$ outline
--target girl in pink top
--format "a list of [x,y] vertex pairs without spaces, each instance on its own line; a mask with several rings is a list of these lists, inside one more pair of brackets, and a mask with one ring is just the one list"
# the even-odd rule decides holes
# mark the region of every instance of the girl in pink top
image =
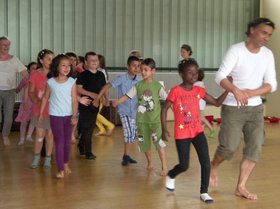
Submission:
[[208,195],[208,191],[210,171],[210,160],[208,150],[208,146],[206,138],[204,134],[200,116],[199,100],[203,99],[207,102],[216,106],[220,106],[228,93],[229,92],[224,92],[220,97],[216,99],[205,92],[205,89],[194,85],[198,78],[198,64],[194,59],[190,58],[187,60],[183,60],[179,63],[178,68],[179,74],[184,82],[179,85],[172,88],[163,106],[161,116],[163,135],[163,139],[168,140],[169,141],[171,137],[167,129],[167,124],[166,120],[167,116],[167,110],[172,106],[174,114],[174,137],[176,141],[176,145],[179,159],[179,164],[169,171],[166,178],[166,188],[170,191],[174,191],[175,187],[175,177],[179,174],[187,170],[189,165],[189,160],[190,144],[192,143],[197,153],[201,167],[201,179],[200,196],[201,200],[207,203],[213,202],[213,199]]
[[[16,122],[20,122],[20,140],[18,144],[19,145],[23,145],[26,139],[28,141],[33,141],[32,137],[33,129],[34,131],[34,126],[30,123],[28,128],[27,135],[26,134],[27,126],[29,121],[30,121],[32,114],[32,103],[28,95],[28,86],[29,76],[23,78],[20,83],[16,89],[16,93],[19,93],[23,88],[22,100],[19,109],[17,117],[15,119]],[[31,75],[37,68],[37,64],[36,62],[32,62],[28,64],[27,69],[29,74]]]
[[33,115],[31,119],[31,122],[35,127],[36,132],[34,148],[34,157],[30,168],[36,168],[39,166],[40,158],[40,153],[42,148],[44,137],[46,141],[46,155],[44,163],[45,168],[51,168],[51,157],[53,146],[53,135],[50,126],[49,116],[48,109],[48,103],[42,113],[43,117],[42,121],[38,121],[38,117],[40,112],[40,107],[43,95],[46,87],[46,83],[48,79],[47,76],[50,70],[50,66],[54,55],[53,52],[47,49],[43,49],[45,50],[40,51],[38,55],[37,60],[38,70],[33,73],[30,77],[29,82],[29,88],[28,90],[30,99],[33,103]]

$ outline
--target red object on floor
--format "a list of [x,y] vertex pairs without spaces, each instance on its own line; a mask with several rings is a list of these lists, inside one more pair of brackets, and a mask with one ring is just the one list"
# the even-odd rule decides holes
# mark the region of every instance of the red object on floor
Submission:
[[211,124],[214,120],[214,116],[212,115],[206,115],[205,117]]
[[264,117],[264,121],[266,122],[273,123],[279,123],[279,118],[275,117]]
[[221,124],[222,120],[221,118],[215,118],[217,119],[213,120],[219,124]]

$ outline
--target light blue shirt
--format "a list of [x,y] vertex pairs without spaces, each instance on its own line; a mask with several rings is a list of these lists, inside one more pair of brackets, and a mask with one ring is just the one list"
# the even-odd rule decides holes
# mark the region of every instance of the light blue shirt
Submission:
[[[141,78],[137,76],[136,76],[133,78],[127,73],[123,75],[121,75],[117,77],[111,81],[111,84],[113,88],[117,88],[118,92],[118,98],[119,98],[124,95],[137,83],[141,80]],[[118,111],[120,115],[126,115],[130,117],[135,119],[136,118],[137,106],[137,99],[135,96],[133,99],[129,99],[125,102],[119,105],[118,106]]]
[[71,94],[73,85],[75,84],[75,79],[69,77],[67,81],[63,83],[58,83],[54,78],[50,78],[47,82],[49,86],[50,90],[49,109],[49,115],[56,116],[71,116],[72,114],[72,96]]

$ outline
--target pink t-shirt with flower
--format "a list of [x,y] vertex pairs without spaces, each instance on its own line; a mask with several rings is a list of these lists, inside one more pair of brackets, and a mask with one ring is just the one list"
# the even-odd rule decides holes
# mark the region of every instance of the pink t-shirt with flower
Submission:
[[174,138],[177,140],[189,138],[193,138],[203,131],[202,123],[201,122],[200,115],[199,100],[205,97],[205,89],[197,86],[193,86],[193,89],[189,91],[184,89],[180,86],[174,86],[170,91],[168,95],[167,99],[173,103],[174,121]]

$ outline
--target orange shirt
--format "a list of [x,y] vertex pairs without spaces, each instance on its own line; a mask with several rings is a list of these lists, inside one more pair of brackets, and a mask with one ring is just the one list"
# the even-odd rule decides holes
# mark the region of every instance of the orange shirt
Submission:
[[193,86],[193,89],[189,91],[184,89],[180,86],[174,86],[170,91],[168,95],[167,99],[173,103],[174,121],[174,138],[177,140],[189,138],[193,138],[203,131],[202,123],[201,122],[200,115],[199,100],[205,97],[205,89],[197,86]]

